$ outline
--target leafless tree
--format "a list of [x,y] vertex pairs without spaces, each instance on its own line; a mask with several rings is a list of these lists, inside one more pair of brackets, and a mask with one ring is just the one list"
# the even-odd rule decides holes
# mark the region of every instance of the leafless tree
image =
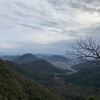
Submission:
[[100,42],[92,39],[91,37],[86,37],[86,39],[80,39],[76,40],[75,44],[72,45],[72,51],[68,51],[68,52],[70,55],[74,55],[75,56],[83,59],[83,60],[97,63],[100,63]]

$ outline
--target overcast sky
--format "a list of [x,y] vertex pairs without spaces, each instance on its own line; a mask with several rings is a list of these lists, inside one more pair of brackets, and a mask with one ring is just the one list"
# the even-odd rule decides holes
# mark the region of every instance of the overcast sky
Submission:
[[67,49],[69,48],[69,46],[70,42],[74,42],[76,38],[81,37],[83,37],[82,38],[88,34],[90,34],[97,39],[99,39],[100,35],[100,0],[0,0],[0,54],[4,53],[7,54],[18,54],[27,53],[32,52],[30,53],[55,54],[65,54]]

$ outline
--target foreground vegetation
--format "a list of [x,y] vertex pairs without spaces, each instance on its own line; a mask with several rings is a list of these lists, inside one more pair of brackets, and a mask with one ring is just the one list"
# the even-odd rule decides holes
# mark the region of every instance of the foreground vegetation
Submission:
[[9,69],[8,67],[9,67],[4,61],[0,60],[0,100],[60,100],[57,98],[45,88],[37,83],[31,80],[27,79],[22,76],[20,76],[17,74],[16,74]]

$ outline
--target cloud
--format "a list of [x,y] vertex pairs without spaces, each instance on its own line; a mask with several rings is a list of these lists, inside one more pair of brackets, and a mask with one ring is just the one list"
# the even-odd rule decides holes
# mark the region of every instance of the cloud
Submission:
[[[30,0],[4,0],[6,1],[0,0],[0,39],[5,41],[0,42],[3,44],[0,47],[0,48],[17,48],[22,50],[25,51],[25,47],[27,50],[27,45],[31,44],[30,45],[29,49],[34,43],[34,47],[38,48],[42,51],[45,51],[44,48],[48,50],[49,47],[49,49],[51,48],[53,49],[55,44],[58,46],[55,48],[59,48],[64,44],[69,41],[69,42],[75,40],[76,37],[82,37],[86,35],[88,33],[92,34],[95,33],[99,34],[99,29],[100,23],[99,25],[100,19],[100,0]],[[64,48],[66,49],[65,45],[64,47],[63,45],[62,53]],[[60,48],[57,52],[61,52]],[[3,46],[4,43],[4,47]]]
[[19,46],[13,42],[8,41],[6,40],[2,40],[1,38],[0,43],[0,48],[5,48],[5,49],[9,48],[9,49],[13,48],[17,48]]

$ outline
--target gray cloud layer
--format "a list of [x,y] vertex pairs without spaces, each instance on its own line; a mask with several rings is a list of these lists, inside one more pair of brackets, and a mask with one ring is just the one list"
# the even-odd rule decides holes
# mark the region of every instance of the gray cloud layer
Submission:
[[[21,50],[24,52],[28,52],[43,53],[47,52],[48,53],[55,53],[53,52],[59,53],[64,53],[67,47],[66,46],[67,42],[74,41],[76,37],[83,36],[84,36],[88,33],[99,36],[100,18],[100,0],[30,0],[5,0],[0,0],[0,40],[2,45],[0,45],[1,50],[9,49],[14,52],[18,52]],[[58,51],[56,52],[56,48],[58,48]],[[49,50],[48,52],[46,51]]]

